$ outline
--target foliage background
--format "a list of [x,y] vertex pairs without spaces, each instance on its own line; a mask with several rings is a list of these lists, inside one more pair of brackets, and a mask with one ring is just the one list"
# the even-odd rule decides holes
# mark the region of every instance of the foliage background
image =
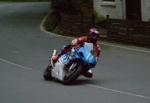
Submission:
[[50,1],[48,0],[0,0],[0,2],[36,2],[39,1],[37,2],[46,1]]

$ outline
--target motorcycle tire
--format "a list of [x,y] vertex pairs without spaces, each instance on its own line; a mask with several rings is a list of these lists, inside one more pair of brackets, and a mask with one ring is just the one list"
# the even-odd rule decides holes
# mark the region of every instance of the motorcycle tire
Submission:
[[47,66],[47,67],[44,72],[43,75],[43,76],[45,80],[49,81],[54,78],[51,76],[51,72],[52,66]]
[[79,77],[82,71],[83,66],[82,65],[82,64],[78,62],[74,62],[71,64],[75,63],[78,65],[74,67],[73,70],[74,71],[69,72],[71,71],[66,71],[66,73],[64,74],[66,74],[64,78],[64,79],[63,83],[68,85],[69,84],[70,84]]

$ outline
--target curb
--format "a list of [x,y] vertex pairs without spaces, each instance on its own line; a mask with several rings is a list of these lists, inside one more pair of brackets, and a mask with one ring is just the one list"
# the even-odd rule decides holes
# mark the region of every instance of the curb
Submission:
[[[103,41],[100,43],[107,46],[115,47],[119,48],[124,49],[135,51],[139,52],[150,53],[150,49],[141,47],[131,46],[130,47],[128,46],[129,47],[119,44],[121,45],[118,44],[110,43]],[[60,35],[52,32],[50,32],[44,29],[44,22],[45,24],[47,17],[48,19],[49,12],[43,19],[40,25],[40,30],[49,35],[52,35],[56,37],[64,37],[69,39],[73,39],[77,37],[72,37]]]
[[48,17],[49,13],[44,17],[44,18],[41,23],[40,26],[41,31],[42,31],[47,34],[52,35],[58,37],[65,37],[71,39],[75,38],[76,37],[72,37],[60,35],[52,32],[50,32],[44,29],[44,24],[46,21]]

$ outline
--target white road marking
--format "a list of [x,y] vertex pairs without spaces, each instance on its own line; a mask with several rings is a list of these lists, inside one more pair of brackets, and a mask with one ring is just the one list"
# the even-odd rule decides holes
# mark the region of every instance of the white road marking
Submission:
[[[91,87],[105,90],[117,93],[121,93],[120,94],[133,96],[146,99],[150,99],[150,97],[142,95],[132,93],[123,91],[116,90],[108,88],[103,87],[96,85],[91,84],[87,84],[85,85]],[[6,63],[19,67],[26,70],[33,70],[33,69],[19,64],[6,60],[2,58],[0,58],[0,61]]]
[[[129,95],[142,98],[146,99],[150,99],[150,97],[142,95],[132,93],[123,91],[116,90],[108,88],[103,87],[96,85],[91,84],[87,84],[85,85],[91,87],[105,90],[113,92],[118,93],[125,95]],[[150,51],[143,50],[139,49],[129,48],[124,46],[120,46],[114,45],[107,43],[101,43],[104,45],[115,47],[121,48],[125,49],[132,50],[140,52],[150,53]],[[42,20],[41,26],[40,24],[40,29],[44,32],[50,34],[48,35],[52,35],[60,37],[65,37],[73,39],[75,37],[72,37],[64,36],[53,33],[51,33],[47,31],[43,28],[43,25],[48,15]],[[6,63],[16,66],[22,68],[26,70],[33,70],[33,69],[19,64],[6,60],[2,58],[0,58],[0,61]]]
[[85,85],[91,87],[105,90],[117,93],[124,95],[128,95],[137,97],[146,99],[150,99],[150,97],[138,94],[128,92],[116,90],[108,88],[103,87],[96,85],[91,84],[87,84]]
[[124,49],[135,51],[147,53],[150,53],[150,50],[137,49],[135,48],[128,47],[115,45],[108,43],[104,42],[101,44],[108,46],[110,46]]
[[[150,97],[146,96],[133,93],[122,91],[112,89],[103,87],[96,85],[90,84],[86,84],[86,86],[93,87],[94,88],[103,89],[104,90],[113,92],[118,93],[124,95],[128,95],[137,97],[146,99],[150,99]],[[139,49],[130,48],[123,46],[119,46],[107,43],[101,43],[104,45],[115,47],[121,48],[124,49],[132,50],[140,52],[150,53],[150,51],[143,50]],[[43,27],[43,25],[45,21],[48,16],[48,14],[42,21],[41,26],[40,24],[40,29],[44,32],[50,34],[48,35],[53,35],[59,37],[65,37],[73,39],[75,37],[72,37],[64,36],[53,33],[46,31]],[[26,70],[33,70],[33,69],[19,64],[6,60],[2,58],[0,58],[0,61],[6,63],[19,67]]]
[[0,61],[6,63],[13,65],[17,67],[19,67],[26,70],[33,70],[33,69],[19,64],[6,60],[2,58],[0,58]]
[[49,13],[43,18],[43,19],[40,25],[40,30],[52,36],[52,35],[56,37],[64,37],[72,39],[76,37],[72,37],[60,35],[52,32],[50,32],[46,30],[45,30],[43,26],[45,22],[48,17]]
[[[102,43],[103,45],[107,45],[108,46],[120,48],[130,50],[139,52],[150,53],[150,50],[137,49],[135,48],[122,46],[114,45],[109,43],[103,42]],[[46,31],[43,26],[45,21],[46,21],[46,20],[48,16],[47,14],[42,21],[40,25],[40,27],[41,31],[42,31],[50,35],[52,35],[58,37],[63,37],[71,39],[72,39],[76,38],[74,37],[65,36],[54,33]]]

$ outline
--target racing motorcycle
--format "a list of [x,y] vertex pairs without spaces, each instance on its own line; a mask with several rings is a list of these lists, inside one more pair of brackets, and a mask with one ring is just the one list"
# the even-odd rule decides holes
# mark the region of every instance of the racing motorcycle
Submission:
[[[91,68],[94,68],[97,62],[96,59],[96,57],[93,52],[93,45],[94,44],[85,42],[84,44],[79,47],[73,48],[72,47],[71,51],[64,54],[59,58],[57,62],[54,63],[51,57],[50,64],[51,65],[48,65],[44,72],[43,76],[45,80],[50,80],[55,79],[60,81],[65,84],[69,84],[71,83],[79,77],[82,73],[87,71]],[[55,55],[55,49],[52,54]]]

